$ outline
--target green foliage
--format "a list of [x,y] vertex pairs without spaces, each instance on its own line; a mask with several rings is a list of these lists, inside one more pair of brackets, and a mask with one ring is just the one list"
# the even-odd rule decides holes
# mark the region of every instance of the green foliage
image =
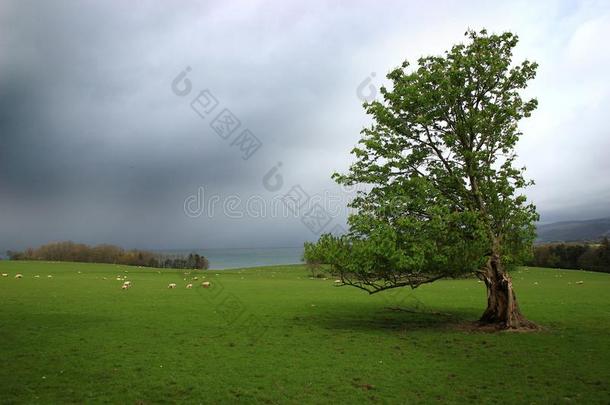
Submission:
[[574,243],[566,244],[562,243],[558,244],[547,244],[535,246],[533,258],[528,263],[532,265],[542,267],[573,269],[578,268],[586,270],[604,272],[610,273],[610,242],[606,236],[599,244],[582,244]]
[[8,251],[7,254],[11,260],[37,260],[74,262],[107,263],[160,268],[205,269],[209,267],[208,259],[196,253],[191,253],[187,257],[162,255],[142,250],[125,250],[117,246],[105,244],[93,246],[67,241],[63,242],[49,243],[36,248],[29,248],[22,252]]
[[416,69],[410,69],[407,61],[386,76],[392,83],[391,89],[381,88],[383,100],[364,104],[366,111],[373,119],[373,125],[362,130],[362,139],[352,152],[356,159],[348,173],[332,175],[337,182],[345,185],[364,184],[369,191],[359,193],[350,206],[358,212],[349,218],[350,233],[343,237],[323,236],[311,253],[317,260],[321,257],[342,275],[345,282],[373,292],[392,287],[408,285],[412,287],[446,276],[452,276],[477,271],[493,256],[505,266],[514,266],[529,256],[535,233],[534,222],[539,218],[534,208],[519,191],[532,183],[523,177],[524,168],[516,168],[514,148],[520,136],[518,121],[530,115],[537,105],[537,100],[523,100],[519,93],[535,75],[537,64],[527,61],[514,66],[511,53],[519,40],[512,33],[493,35],[484,31],[467,33],[468,43],[456,45],[443,56],[420,57]]

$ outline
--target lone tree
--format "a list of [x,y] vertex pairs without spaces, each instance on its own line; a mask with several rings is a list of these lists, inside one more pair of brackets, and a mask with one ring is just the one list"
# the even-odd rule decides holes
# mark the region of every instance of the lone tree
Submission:
[[535,76],[537,64],[526,60],[518,65],[512,64],[512,53],[519,40],[513,33],[489,34],[483,30],[466,32],[467,43],[455,45],[443,55],[419,58],[417,69],[410,69],[407,61],[387,75],[392,84],[391,88],[381,88],[382,100],[364,104],[366,112],[372,116],[373,124],[363,130],[358,146],[352,150],[355,160],[347,174],[334,174],[333,178],[342,185],[365,185],[350,205],[356,211],[349,218],[349,232],[344,236],[322,235],[319,242],[305,245],[305,260],[329,264],[345,285],[355,286],[372,294],[392,288],[407,286],[412,288],[444,278],[476,273],[487,286],[487,307],[479,322],[505,328],[534,327],[520,312],[508,270],[529,256],[535,236],[534,222],[539,218],[534,207],[519,191],[532,183],[523,177],[524,168],[515,167],[515,145],[522,134],[517,127],[519,120],[530,115],[537,105],[536,99],[523,100],[520,93]]

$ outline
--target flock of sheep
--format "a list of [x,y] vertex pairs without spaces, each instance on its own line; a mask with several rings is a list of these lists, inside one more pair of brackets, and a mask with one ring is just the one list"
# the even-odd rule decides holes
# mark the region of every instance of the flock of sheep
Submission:
[[[17,273],[15,276],[16,280],[17,279],[23,278],[23,275],[21,273]],[[8,273],[2,273],[2,277],[8,277]],[[35,275],[34,278],[40,278],[40,275]],[[49,278],[50,278],[54,277],[51,275],[46,276]]]
[[[209,288],[211,284],[209,281],[205,281],[201,283],[201,286],[204,288]],[[168,288],[171,289],[177,288],[177,287],[176,283],[170,283],[169,285],[168,283]],[[193,284],[191,283],[190,283],[186,285],[186,288],[189,289],[193,288]]]
[[[118,275],[116,279],[118,281],[124,281],[120,289],[125,290],[131,289],[132,285],[131,281],[126,280],[127,276],[122,276]],[[204,288],[209,288],[212,284],[208,281],[203,281],[200,286]],[[168,286],[169,289],[173,289],[177,288],[177,283],[169,283]],[[23,278],[23,275],[21,273],[17,273],[14,277],[17,279]],[[194,284],[188,283],[186,286],[187,289],[192,289]],[[7,277],[10,275],[7,273],[2,273],[2,277]],[[193,280],[198,280],[198,277],[193,277]],[[34,278],[39,278],[39,275],[35,275]],[[52,275],[48,275],[47,278],[52,278]],[[106,276],[102,278],[106,281]],[[78,273],[81,274],[80,270]]]
[[[121,289],[123,290],[127,290],[132,287],[131,281],[125,281],[126,280],[126,276],[120,277],[122,276],[117,276],[117,281],[124,281],[122,285]],[[208,281],[205,281],[201,283],[201,287],[205,288],[209,288],[212,284]],[[177,284],[175,283],[169,283],[167,288],[169,289],[173,289],[177,288]],[[193,287],[193,283],[189,283],[185,285],[187,289],[192,289]],[[197,282],[198,278],[199,277],[193,277],[192,280]],[[184,280],[186,281],[186,277]]]

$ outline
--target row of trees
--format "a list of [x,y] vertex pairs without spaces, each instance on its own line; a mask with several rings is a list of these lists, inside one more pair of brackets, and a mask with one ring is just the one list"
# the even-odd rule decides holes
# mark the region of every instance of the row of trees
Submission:
[[600,244],[583,244],[574,243],[566,244],[564,243],[539,245],[534,247],[534,254],[532,259],[528,264],[533,266],[544,267],[572,269],[580,269],[593,271],[606,272],[610,273],[610,242],[607,237],[602,240]]
[[126,250],[114,245],[103,244],[94,246],[66,241],[46,244],[36,248],[29,248],[23,251],[8,251],[7,254],[10,260],[35,260],[81,262],[105,263],[162,268],[195,269],[206,269],[210,266],[206,257],[192,252],[189,256],[164,255],[142,250]]

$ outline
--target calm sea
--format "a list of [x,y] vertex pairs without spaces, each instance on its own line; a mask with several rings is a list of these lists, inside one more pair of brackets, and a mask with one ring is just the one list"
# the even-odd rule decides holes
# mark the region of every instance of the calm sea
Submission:
[[289,264],[295,264],[302,263],[303,247],[295,248],[241,248],[186,250],[174,250],[162,251],[161,253],[169,254],[188,255],[188,253],[196,253],[204,255],[209,261],[210,265],[210,269],[224,269]]

